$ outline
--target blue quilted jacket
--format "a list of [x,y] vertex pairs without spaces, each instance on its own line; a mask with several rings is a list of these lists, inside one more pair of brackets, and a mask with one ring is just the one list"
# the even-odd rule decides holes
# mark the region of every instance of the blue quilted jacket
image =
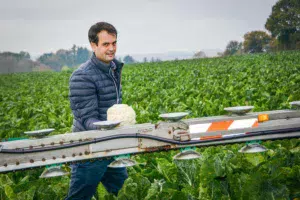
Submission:
[[93,126],[93,122],[107,120],[107,112],[108,108],[115,104],[119,104],[122,103],[121,80],[121,75],[123,64],[114,59],[110,65],[105,66],[105,64],[96,58],[94,53],[87,62],[83,64],[71,75],[69,83],[69,96],[71,108],[74,116],[72,131],[74,132],[97,129],[94,124]]

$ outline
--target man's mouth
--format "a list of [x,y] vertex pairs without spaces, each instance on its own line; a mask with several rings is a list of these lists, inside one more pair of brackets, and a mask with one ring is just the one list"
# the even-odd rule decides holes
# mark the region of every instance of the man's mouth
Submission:
[[114,53],[107,53],[109,54],[105,54],[108,56],[114,56]]

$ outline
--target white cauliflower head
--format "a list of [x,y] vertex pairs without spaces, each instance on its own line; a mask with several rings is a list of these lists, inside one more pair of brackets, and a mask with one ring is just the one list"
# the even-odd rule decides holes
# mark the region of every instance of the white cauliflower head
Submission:
[[131,107],[126,104],[115,104],[107,110],[107,120],[110,121],[122,121],[120,125],[121,126],[128,125],[132,125],[136,123],[136,114],[132,107]]

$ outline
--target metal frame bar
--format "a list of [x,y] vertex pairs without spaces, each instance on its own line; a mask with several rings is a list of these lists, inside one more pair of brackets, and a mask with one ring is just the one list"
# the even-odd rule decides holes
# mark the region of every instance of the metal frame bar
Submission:
[[[273,140],[289,138],[300,138],[300,131],[288,133],[281,133],[262,135],[247,135],[235,137],[230,137],[213,140],[201,141],[201,143],[189,145],[185,145],[171,144],[167,142],[154,141],[150,139],[130,138],[116,139],[94,144],[90,144],[64,149],[33,153],[19,154],[14,154],[0,153],[0,173],[44,166],[53,164],[64,163],[69,163],[87,160],[100,159],[109,159],[113,156],[125,154],[134,154],[168,150],[172,150],[184,147],[193,146],[201,147],[215,145],[222,145],[245,142],[253,140]],[[204,135],[213,135],[220,134],[226,136],[233,134],[257,131],[262,131],[277,130],[293,128],[300,128],[300,111],[281,110],[279,111],[272,111],[255,113],[251,113],[244,116],[222,116],[194,119],[188,119],[177,122],[162,122],[156,125],[148,123],[116,128],[117,129],[103,131],[101,130],[86,131],[77,133],[72,133],[57,135],[39,139],[34,139],[4,142],[0,142],[0,149],[33,148],[39,148],[58,145],[63,145],[82,140],[82,141],[106,137],[112,135],[129,134],[131,133],[144,134],[173,140],[175,132],[174,129],[183,127],[187,125],[234,119],[244,119],[257,117],[259,113],[269,114],[270,121],[262,123],[259,127],[253,128],[239,129],[227,131],[218,131],[195,134],[190,134],[190,139],[195,140]]]

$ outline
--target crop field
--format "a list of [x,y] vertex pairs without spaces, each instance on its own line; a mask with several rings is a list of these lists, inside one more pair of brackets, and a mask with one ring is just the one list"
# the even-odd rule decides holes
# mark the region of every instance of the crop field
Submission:
[[[155,123],[159,121],[158,115],[162,113],[187,111],[191,113],[187,118],[222,115],[226,114],[224,107],[243,105],[255,105],[254,111],[261,111],[285,109],[290,109],[289,102],[300,100],[300,51],[287,52],[236,56],[150,63],[144,63],[124,66],[122,81],[123,97],[123,103],[132,106],[137,115],[137,123]],[[245,155],[237,152],[245,144],[239,144],[200,148],[196,150],[202,154],[201,159],[175,162],[171,159],[178,151],[163,152],[137,155],[133,157],[139,164],[128,169],[129,176],[117,197],[107,193],[102,185],[99,185],[95,199],[112,199],[131,200],[142,199],[150,200],[185,199],[218,200],[223,199],[242,200],[300,199],[300,139],[268,141],[262,143],[270,150],[264,153]],[[0,139],[25,137],[24,131],[48,128],[56,128],[52,134],[69,133],[73,118],[68,97],[68,82],[72,72],[34,72],[4,75],[0,75]],[[43,199],[47,200],[64,199],[67,194],[70,180],[68,176],[49,179],[38,179],[43,170],[43,168],[4,174],[0,174],[0,199],[23,200]],[[70,170],[68,166],[64,166],[65,170]]]

